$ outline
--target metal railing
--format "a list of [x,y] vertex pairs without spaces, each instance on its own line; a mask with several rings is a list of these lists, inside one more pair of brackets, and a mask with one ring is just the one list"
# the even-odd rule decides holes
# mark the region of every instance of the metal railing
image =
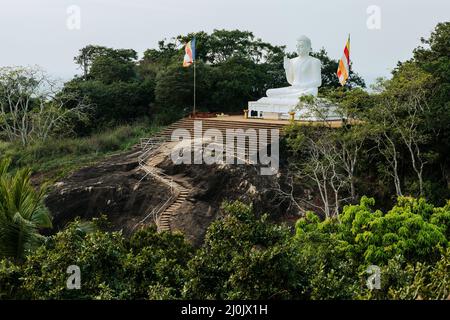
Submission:
[[170,181],[170,192],[171,196],[165,201],[160,202],[157,206],[153,208],[149,208],[146,212],[146,213],[145,217],[135,224],[131,231],[132,232],[140,225],[144,225],[146,221],[150,218],[154,221],[158,229],[159,227],[159,217],[162,212],[175,200],[176,196],[174,192],[173,181]]
[[140,156],[138,158],[138,163],[140,167],[140,168],[144,170],[146,174],[141,178],[141,181],[147,177],[150,174],[156,177],[157,177],[154,173],[153,171],[148,170],[147,165],[147,161],[156,153],[158,149],[166,140],[167,139],[161,138],[141,138],[140,143],[142,152]]
[[147,209],[145,217],[135,224],[131,231],[133,232],[139,225],[143,225],[151,217],[159,229],[159,218],[162,212],[168,208],[178,196],[174,191],[175,190],[174,185],[173,179],[166,174],[147,165],[148,160],[154,156],[157,152],[159,148],[167,139],[163,137],[159,138],[141,138],[140,143],[141,148],[142,152],[138,159],[138,163],[140,167],[145,173],[145,174],[140,181],[144,179],[149,175],[159,180],[165,184],[169,186],[170,192],[170,197],[165,200],[160,202],[156,207]]

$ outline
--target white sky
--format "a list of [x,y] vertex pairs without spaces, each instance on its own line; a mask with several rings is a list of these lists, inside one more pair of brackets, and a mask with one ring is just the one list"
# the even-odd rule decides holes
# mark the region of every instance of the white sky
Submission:
[[[437,22],[450,21],[450,0],[308,0],[225,0],[221,1],[213,0],[7,0],[0,0],[0,66],[13,65],[40,65],[52,75],[66,79],[78,73],[73,58],[79,49],[88,44],[96,44],[119,48],[133,48],[141,54],[147,48],[156,48],[158,40],[201,30],[210,32],[214,29],[233,29],[248,30],[264,40],[277,45],[286,45],[289,51],[294,51],[296,38],[303,33],[312,39],[313,50],[324,46],[332,58],[341,58],[347,35],[351,33],[351,57],[355,69],[370,83],[378,76],[387,76],[398,61],[410,58],[412,50],[418,45],[421,36],[428,37]],[[370,5],[377,5],[381,10],[381,30],[369,30],[365,24],[369,16],[366,11]],[[68,17],[67,8],[71,5],[78,5],[81,11],[81,29],[69,30],[66,25]]]

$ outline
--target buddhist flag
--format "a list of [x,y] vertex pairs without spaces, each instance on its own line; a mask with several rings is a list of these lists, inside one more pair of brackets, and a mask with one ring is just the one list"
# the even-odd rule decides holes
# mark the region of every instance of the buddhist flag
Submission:
[[338,68],[337,73],[338,78],[341,85],[344,86],[349,76],[350,68],[350,37],[349,35],[344,51],[344,53],[341,59],[340,59]]
[[195,37],[185,45],[185,53],[183,62],[183,66],[185,67],[189,67],[194,62],[195,58],[195,41],[196,43]]

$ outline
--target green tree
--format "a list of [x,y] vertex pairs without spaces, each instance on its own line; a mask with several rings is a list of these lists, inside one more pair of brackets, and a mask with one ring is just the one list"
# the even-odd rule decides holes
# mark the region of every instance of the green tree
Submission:
[[337,88],[333,87],[322,91],[321,96],[332,101],[337,104],[341,107],[341,111],[343,115],[350,119],[361,119],[364,113],[368,111],[374,107],[376,100],[373,94],[368,93],[363,87],[357,87],[350,89],[341,86]]
[[[387,166],[386,171],[393,177],[397,195],[402,195],[405,188],[403,182],[405,178],[415,181],[416,187],[409,187],[406,191],[419,196],[425,196],[425,173],[426,167],[434,157],[433,150],[429,148],[430,133],[427,128],[427,115],[429,108],[430,87],[432,86],[432,76],[408,61],[396,70],[392,79],[382,83],[382,91],[378,94],[373,108],[368,113],[368,125],[373,127],[374,131],[378,133],[377,138],[378,149],[385,159]],[[404,172],[400,172],[400,168],[407,168]]]
[[[180,234],[158,233],[154,227],[138,230],[130,239],[126,239],[120,232],[101,232],[102,221],[97,219],[88,224],[76,220],[63,230],[52,236],[42,246],[26,257],[24,263],[19,266],[0,260],[0,283],[4,284],[3,292],[7,298],[40,299],[143,299],[180,298],[183,284],[186,280],[185,275],[186,263],[192,257],[193,249]],[[79,266],[81,274],[81,290],[68,290],[66,284],[68,277],[66,270],[71,265]]]
[[194,250],[181,233],[157,233],[156,227],[148,227],[145,229],[141,230],[133,235],[129,242],[129,254],[124,264],[124,270],[126,277],[132,281],[132,285],[129,290],[131,298],[146,298],[159,300],[162,299],[181,299],[183,286],[188,280],[186,271],[188,262],[194,256]]
[[79,50],[79,54],[74,59],[75,63],[82,69],[84,79],[86,80],[92,77],[99,79],[97,80],[104,79],[106,83],[112,80],[110,79],[121,79],[129,77],[133,74],[134,61],[137,59],[137,53],[131,49],[114,49],[102,46],[94,45],[89,45]]
[[[169,123],[189,114],[192,110],[193,104],[193,72],[192,67],[188,68],[184,68],[180,63],[169,65],[166,69],[160,71],[156,77],[155,94],[155,113],[159,121],[163,123]],[[197,68],[196,91],[196,104],[199,111],[208,111],[207,107],[208,99],[211,99],[211,88],[213,73],[210,66],[199,62],[196,67]]]
[[198,59],[211,64],[219,64],[233,58],[238,58],[252,61],[257,64],[267,62],[269,63],[284,53],[284,47],[274,46],[255,37],[253,33],[248,31],[216,29],[210,35],[204,32],[190,33],[187,35],[181,35],[176,38],[177,42],[183,44],[190,40],[195,36],[197,40],[197,53]]
[[[432,81],[433,89],[433,93],[430,97],[430,119],[435,131],[440,133],[438,139],[442,142],[449,141],[448,136],[450,134],[447,129],[450,121],[450,101],[448,93],[450,90],[450,49],[448,45],[450,38],[450,22],[438,23],[428,39],[424,38],[421,39],[422,45],[414,50],[414,57],[412,61],[425,71],[432,75],[434,81]],[[446,144],[441,147],[448,149]],[[439,118],[434,116],[439,114]]]
[[305,286],[307,266],[290,243],[290,236],[288,228],[270,223],[267,215],[257,218],[253,212],[252,208],[239,202],[235,202],[224,205],[226,215],[222,219],[213,223],[208,229],[204,245],[189,263],[187,276],[189,280],[184,287],[184,297],[194,299],[275,299],[301,297]]
[[124,82],[130,81],[136,79],[136,67],[135,62],[137,58],[137,52],[131,49],[110,49],[106,54],[100,55],[93,60],[88,77],[91,79],[100,81],[106,84],[123,81]]
[[358,263],[348,257],[340,239],[339,224],[337,217],[321,221],[317,214],[308,211],[305,216],[297,221],[296,226],[296,233],[292,241],[296,246],[299,253],[307,262],[310,269],[309,276],[308,287],[307,291],[311,299],[353,299],[360,289],[358,270]]
[[[448,227],[446,218],[449,207],[437,208],[422,199],[400,197],[396,205],[386,213],[371,208],[374,204],[374,200],[363,196],[359,205],[353,205],[345,206],[340,218],[340,222],[328,219],[322,222],[317,219],[300,219],[297,225],[297,236],[317,230],[324,232],[332,232],[327,237],[338,239],[339,246],[338,250],[346,257],[350,257],[353,261],[363,267],[370,264],[385,265],[389,259],[399,255],[405,258],[407,262],[414,263],[418,261],[425,262],[435,262],[439,256],[439,247],[448,245],[446,234]],[[442,214],[443,209],[446,213]]]
[[[431,75],[431,80],[429,86],[429,91],[424,128],[429,135],[431,139],[429,146],[438,156],[437,160],[430,171],[432,174],[432,180],[440,182],[432,185],[433,189],[438,189],[440,185],[450,185],[450,168],[448,164],[448,159],[450,155],[450,98],[449,94],[450,90],[450,49],[448,44],[450,41],[450,22],[438,23],[429,38],[421,38],[422,45],[414,50],[414,57],[412,61],[423,70]],[[449,197],[450,192],[448,186],[445,191],[435,196],[436,199]]]
[[[444,275],[448,270],[448,245],[449,205],[442,207],[434,207],[423,199],[399,198],[398,203],[386,213],[371,209],[375,201],[363,196],[359,205],[349,205],[344,208],[339,220],[335,218],[320,220],[316,214],[310,212],[296,222],[296,234],[294,239],[301,256],[307,260],[310,267],[308,290],[312,299],[405,299],[418,298],[419,293],[423,298],[432,298],[445,299],[448,295],[450,288],[447,280],[442,281],[438,279],[447,279]],[[381,269],[381,290],[368,290],[366,286],[367,275],[366,270],[369,265],[378,265]]]
[[103,55],[112,49],[102,46],[93,45],[89,45],[81,49],[80,48],[78,55],[74,59],[75,62],[79,67],[82,70],[84,79],[87,79],[90,69],[95,58]]
[[109,84],[96,80],[87,80],[75,79],[65,84],[64,91],[65,94],[78,97],[83,97],[91,106],[88,111],[89,121],[77,122],[75,130],[78,135],[82,135],[87,134],[106,126],[133,122],[138,119],[152,116],[152,110],[151,105],[154,100],[154,93],[155,83],[152,79],[148,79],[141,81],[115,81]]
[[256,100],[263,94],[265,87],[265,74],[261,71],[261,66],[250,60],[237,57],[233,57],[214,67],[214,85],[211,91],[211,97],[209,110],[219,112],[232,112],[241,111],[246,108],[248,101]]
[[90,45],[80,50],[79,55],[74,58],[75,62],[80,65],[84,73],[83,77],[76,77],[65,84],[63,92],[73,96],[82,97],[92,105],[89,114],[91,122],[77,122],[76,130],[79,135],[87,134],[100,127],[125,123],[134,121],[139,118],[151,116],[150,106],[154,99],[155,75],[138,66],[137,59],[137,52],[132,49],[114,49],[101,46]]
[[191,33],[185,36],[181,35],[175,38],[170,42],[161,41],[158,49],[147,50],[139,64],[140,70],[146,74],[156,74],[156,81],[155,94],[158,113],[184,115],[192,109],[193,89],[193,73],[192,68],[182,68],[181,63],[185,49],[182,45],[196,36],[197,74],[197,104],[200,110],[219,112],[241,112],[246,106],[248,101],[259,99],[268,88],[287,85],[282,66],[284,48],[270,45],[255,37],[251,32],[234,30],[215,30],[210,34],[203,32]]
[[444,300],[448,300],[450,296],[450,248],[441,250],[441,258],[434,264],[421,263],[409,264],[405,267],[400,264],[390,264],[381,270],[382,274],[392,274],[395,280],[394,283],[386,283],[384,289],[387,292],[384,298],[393,299],[426,299],[435,300],[439,299]]
[[30,169],[20,169],[13,175],[7,172],[11,161],[4,158],[0,163],[0,258],[7,257],[11,258],[17,261],[22,261],[26,254],[40,245],[45,238],[39,234],[39,230],[43,228],[48,228],[52,227],[50,215],[43,202],[45,187],[35,190],[30,181],[31,173]]
[[58,84],[42,70],[38,67],[6,67],[0,69],[0,137],[13,142],[20,141],[23,146],[36,141],[45,142],[50,136],[58,134],[60,135],[72,132],[74,120],[84,121],[86,119],[88,106],[82,97],[66,94],[59,89]]

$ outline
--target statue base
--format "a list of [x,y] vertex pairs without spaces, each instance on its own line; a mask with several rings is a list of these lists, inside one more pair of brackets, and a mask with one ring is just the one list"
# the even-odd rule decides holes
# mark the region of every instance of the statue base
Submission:
[[299,107],[299,99],[277,99],[265,97],[257,101],[252,101],[248,103],[248,117],[253,118],[277,120],[291,120],[292,116],[289,112],[295,112],[293,119],[295,120],[310,121],[329,121],[342,120],[342,116],[337,113],[337,107],[333,105],[328,104],[325,106],[321,103],[310,106],[306,105]]

